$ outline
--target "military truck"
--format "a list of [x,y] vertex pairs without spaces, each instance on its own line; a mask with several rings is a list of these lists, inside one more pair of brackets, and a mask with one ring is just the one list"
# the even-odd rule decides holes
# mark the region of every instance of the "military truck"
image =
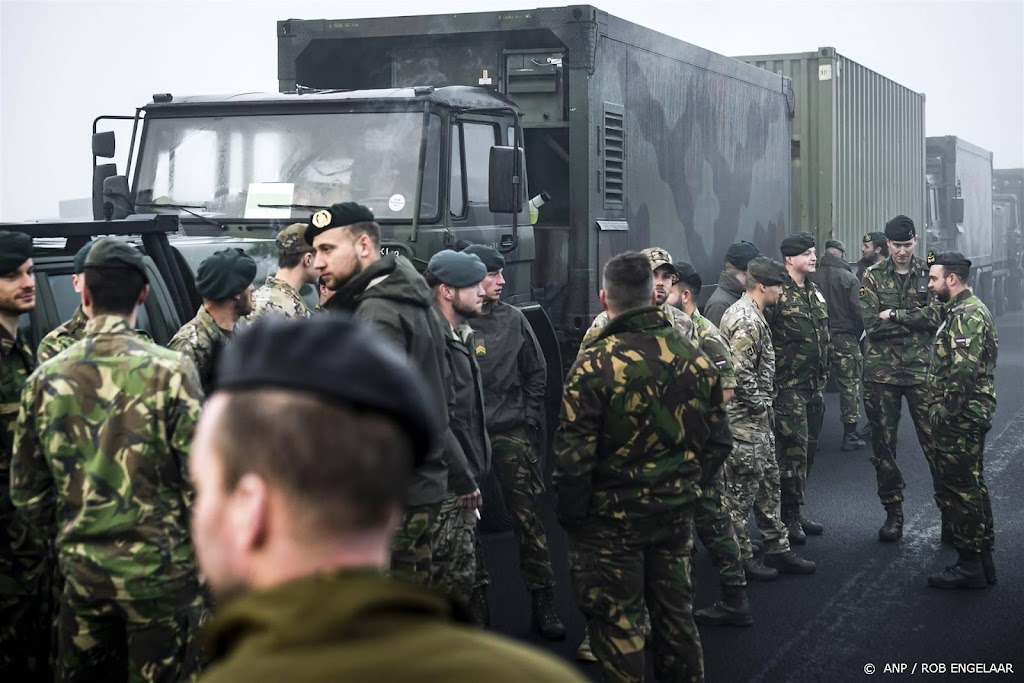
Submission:
[[1024,306],[1024,169],[993,169],[993,230],[997,244],[1006,244],[1006,268],[1005,301],[1008,310],[1021,310]]

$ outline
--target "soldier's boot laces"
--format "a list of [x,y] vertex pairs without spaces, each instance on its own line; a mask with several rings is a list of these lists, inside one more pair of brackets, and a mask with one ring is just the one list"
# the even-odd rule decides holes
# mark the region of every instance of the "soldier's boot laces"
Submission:
[[589,631],[585,630],[583,639],[578,648],[576,656],[577,660],[585,662],[596,662],[598,661],[591,648]]
[[726,585],[722,587],[723,597],[722,601],[705,608],[694,611],[694,618],[697,624],[720,626],[724,625],[741,626],[749,626],[753,624],[753,617],[744,586]]
[[844,433],[841,447],[841,451],[848,451],[861,450],[865,448],[867,444],[862,439],[856,431],[856,424],[844,424]]
[[790,544],[801,545],[806,544],[806,533],[802,527],[799,512],[799,506],[785,505],[782,508],[782,521],[787,529]]
[[782,553],[770,554],[765,556],[765,565],[776,569],[781,573],[800,574],[811,574],[815,572],[816,568],[815,562],[798,557],[791,549]]
[[778,570],[765,566],[762,560],[756,558],[743,561],[744,574],[748,581],[773,581],[777,579],[778,575]]
[[470,613],[473,623],[480,628],[485,628],[491,625],[489,606],[487,596],[486,587],[475,587],[471,595],[469,606]]
[[531,591],[531,597],[533,626],[543,637],[549,640],[560,640],[566,637],[566,627],[559,617],[555,609],[553,591],[551,587]]
[[997,584],[996,570],[992,554],[993,550],[990,546],[982,549],[980,558],[982,567],[987,584],[992,585]]
[[956,564],[946,567],[942,572],[928,577],[928,586],[945,589],[979,589],[988,587],[979,552],[958,549],[959,558]]
[[885,509],[887,513],[886,519],[878,533],[879,541],[890,543],[898,541],[903,536],[903,526],[904,522],[903,511],[901,502],[896,502],[885,505]]

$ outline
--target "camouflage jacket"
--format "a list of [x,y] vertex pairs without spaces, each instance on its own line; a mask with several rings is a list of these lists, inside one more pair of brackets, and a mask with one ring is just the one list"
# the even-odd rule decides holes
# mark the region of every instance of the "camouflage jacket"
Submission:
[[767,321],[755,301],[745,293],[736,303],[729,307],[723,315],[720,331],[731,348],[735,372],[736,386],[734,397],[726,406],[733,435],[737,439],[747,442],[755,442],[757,433],[762,433],[769,429],[771,408],[773,404],[775,365],[775,353]]
[[[692,342],[696,342],[695,326],[691,317],[680,310],[666,303],[658,307],[663,316],[678,330],[683,337]],[[597,340],[609,322],[607,311],[602,311],[594,320],[585,334],[580,346],[579,354]]]
[[695,310],[691,316],[695,329],[695,334],[701,350],[707,355],[720,374],[723,389],[734,389],[736,385],[736,379],[731,352],[728,344],[722,336],[719,329],[705,317]]
[[164,596],[168,586],[195,581],[196,568],[189,530],[189,509],[192,495],[188,477],[187,458],[202,396],[194,366],[181,355],[140,338],[120,316],[99,316],[88,323],[84,339],[32,374],[22,395],[11,470],[11,497],[36,530],[55,538],[62,575],[85,594],[96,599],[146,599]]
[[989,429],[996,409],[994,378],[998,347],[998,336],[990,311],[980,299],[969,290],[965,290],[945,304],[943,308],[944,319],[935,337],[927,379],[932,405],[930,413],[935,424],[951,424],[966,429]]
[[243,319],[238,320],[240,324],[251,323],[266,315],[272,314],[297,318],[307,318],[311,316],[311,312],[298,292],[288,283],[273,276],[268,276],[265,284],[252,294],[252,312]]
[[699,484],[715,475],[731,450],[732,441],[724,408],[720,380],[711,362],[673,327],[658,308],[652,306],[631,310],[612,319],[573,364],[566,382],[555,447],[554,485],[557,495],[558,518],[568,529],[592,520],[604,523],[671,513],[700,496]]
[[823,295],[816,285],[807,277],[803,287],[798,286],[792,278],[787,277],[779,303],[771,310],[766,310],[765,317],[769,321],[775,353],[776,364],[775,389],[815,389],[824,388],[829,371],[832,353],[828,309]]
[[31,594],[36,591],[36,581],[41,579],[41,563],[45,557],[43,545],[29,531],[30,527],[14,507],[10,498],[10,470],[16,424],[22,391],[36,364],[30,348],[19,331],[13,339],[5,328],[0,325],[0,596]]
[[229,342],[232,334],[219,327],[206,308],[201,306],[195,317],[181,328],[168,343],[168,348],[182,353],[193,361],[198,372],[204,394],[211,390],[217,363],[224,346]]
[[[907,386],[925,384],[933,337],[940,323],[940,307],[928,290],[929,268],[923,260],[913,257],[910,272],[904,280],[897,274],[890,257],[865,270],[860,289],[860,305],[866,336],[864,343],[864,380],[870,382]],[[881,320],[878,315],[886,309],[896,310],[894,320]]]
[[83,337],[88,320],[80,305],[69,320],[49,332],[40,342],[36,350],[36,357],[39,364],[44,363],[72,345]]

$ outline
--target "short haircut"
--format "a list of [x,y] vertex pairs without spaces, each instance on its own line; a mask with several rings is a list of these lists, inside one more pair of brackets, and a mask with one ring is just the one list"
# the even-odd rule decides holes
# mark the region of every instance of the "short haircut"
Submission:
[[650,261],[646,255],[636,252],[627,252],[614,257],[604,266],[603,277],[603,287],[609,307],[618,312],[651,305],[654,288],[654,279]]
[[301,264],[302,260],[305,255],[304,253],[285,253],[279,253],[277,263],[279,268],[284,269],[291,269],[296,267]]
[[845,253],[837,247],[826,247],[825,252],[826,254],[834,256],[835,258],[844,259],[845,257]]
[[443,284],[437,277],[435,274],[428,270],[423,270],[423,276],[428,286],[432,289],[436,289],[439,285]]
[[380,226],[374,221],[360,221],[345,227],[355,239],[364,234],[368,235],[373,245],[378,249],[380,245]]
[[680,279],[674,284],[683,290],[689,291],[694,298],[698,297],[700,293],[701,288],[700,288],[689,282],[686,280]]
[[326,401],[306,392],[263,388],[227,391],[221,422],[215,432],[215,445],[223,471],[224,490],[231,492],[246,473],[257,473],[284,494],[302,530],[316,537],[372,531],[387,526],[397,505],[402,506],[413,460],[412,443],[407,433],[392,417]]
[[962,284],[967,285],[969,280],[970,266],[964,265],[942,265],[944,275],[956,275]]
[[89,291],[92,301],[93,315],[109,314],[129,316],[134,312],[141,293],[147,283],[144,275],[133,268],[98,266],[86,266],[84,270],[85,284]]

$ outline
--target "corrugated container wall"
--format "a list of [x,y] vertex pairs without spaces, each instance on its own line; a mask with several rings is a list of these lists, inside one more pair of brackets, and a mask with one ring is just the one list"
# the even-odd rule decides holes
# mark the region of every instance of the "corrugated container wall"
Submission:
[[924,229],[926,193],[925,150],[925,97],[837,53],[834,48],[826,47],[807,53],[737,57],[741,60],[791,78],[795,94],[795,113],[792,125],[792,223],[794,228],[818,232],[819,244],[832,237],[847,243],[849,261],[858,260],[860,239],[867,231],[882,230],[886,221],[896,214],[908,214],[919,228],[919,253],[926,253]]

